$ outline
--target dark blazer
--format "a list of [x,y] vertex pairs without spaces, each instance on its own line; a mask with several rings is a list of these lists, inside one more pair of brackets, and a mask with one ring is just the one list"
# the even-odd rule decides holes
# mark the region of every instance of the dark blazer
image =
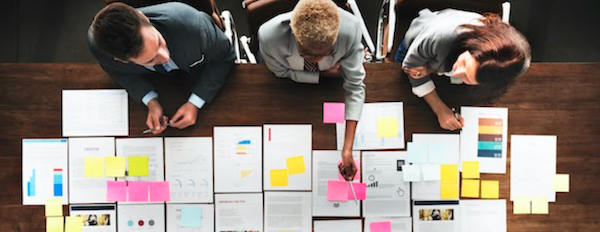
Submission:
[[[172,59],[182,72],[189,74],[193,81],[192,92],[207,102],[211,102],[224,83],[227,76],[234,63],[235,53],[227,37],[214,22],[209,15],[183,3],[171,2],[137,9],[149,18],[152,25],[161,33],[165,40]],[[158,73],[131,62],[125,63],[117,60],[101,51],[95,46],[92,35],[92,26],[88,31],[88,47],[100,64],[102,68],[124,88],[134,100],[140,102],[145,95],[154,89],[149,79],[142,75]]]

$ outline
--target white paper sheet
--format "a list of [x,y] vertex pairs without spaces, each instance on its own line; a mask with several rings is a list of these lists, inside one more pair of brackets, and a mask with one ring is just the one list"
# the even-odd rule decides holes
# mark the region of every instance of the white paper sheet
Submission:
[[23,205],[45,205],[48,198],[61,198],[64,205],[68,204],[68,174],[67,169],[68,143],[67,139],[22,139],[22,183]]
[[[120,138],[116,139],[116,155],[120,157],[139,156],[148,156],[148,176],[142,176],[140,177],[136,176],[121,178],[116,179],[120,181],[124,180],[131,181],[164,181],[164,167],[163,144],[163,138],[152,137],[150,138]],[[128,160],[126,157],[126,167],[128,167]],[[123,202],[119,202],[120,205]]]
[[375,222],[390,221],[391,223],[391,231],[394,232],[411,232],[412,230],[412,222],[410,217],[366,217],[365,219],[364,232],[371,232],[370,227],[371,222]]
[[[360,202],[357,206],[354,201],[342,202],[331,202],[327,200],[327,180],[339,180],[338,160],[341,160],[341,151],[335,151],[315,150],[313,153],[313,178],[312,183],[313,187],[312,196],[312,215],[318,217],[322,216],[343,217],[360,217]],[[360,160],[360,151],[353,151],[353,158],[356,160]],[[360,173],[355,174],[360,177]]]
[[63,90],[62,95],[62,114],[63,136],[67,137],[84,136],[125,136],[129,135],[128,118],[128,96],[125,90],[120,89],[118,90]]
[[259,232],[263,231],[263,193],[250,193],[248,194],[215,194],[215,207],[216,227],[216,231],[246,231]]
[[107,177],[99,178],[93,178],[85,177],[85,166],[84,162],[86,157],[111,157],[115,156],[115,141],[114,137],[101,137],[96,138],[69,138],[69,173],[70,179],[69,183],[70,195],[69,199],[71,204],[86,203],[107,203],[107,181],[116,179]]
[[[460,147],[460,161],[479,161],[480,169],[480,173],[489,173],[506,174],[506,169],[508,122],[508,108],[476,107],[461,107],[461,115],[464,119],[464,126],[461,132]],[[497,128],[499,132],[491,132],[487,130],[490,128]]]
[[413,232],[429,232],[433,231],[456,232],[460,232],[460,223],[463,219],[461,218],[459,201],[413,201]]
[[[404,125],[403,108],[403,102],[390,102],[388,103],[364,103],[362,114],[356,131],[353,149],[356,150],[370,150],[393,149],[404,149],[405,147]],[[397,137],[379,137],[377,129],[377,120],[383,117],[397,117]],[[345,134],[345,123],[336,123],[337,145],[337,149],[341,150],[343,146]]]
[[314,232],[362,232],[362,220],[358,219],[354,220],[314,220]]
[[208,137],[182,137],[176,138],[172,137],[170,138],[165,138],[165,146],[166,180],[170,182],[171,199],[170,203],[213,203],[213,147],[212,138]]
[[[214,204],[167,204],[167,232],[215,232],[214,217]],[[181,219],[181,208],[185,206],[189,206],[200,207],[202,210],[202,215],[201,226],[198,228],[184,227],[180,225]]]
[[265,231],[284,231],[307,232],[312,232],[311,201],[311,192],[264,192],[265,204],[265,217],[264,215],[265,223]]
[[214,160],[215,174],[215,192],[262,192],[262,128],[257,126],[249,127],[214,127],[214,148],[215,156]]
[[137,232],[166,232],[165,213],[165,204],[147,204],[139,205],[129,204],[127,205],[118,205],[118,216],[117,214],[118,231]]
[[506,200],[502,199],[500,200],[463,200],[460,202],[461,222],[461,232],[479,232],[483,231],[488,232],[507,232]]
[[550,202],[555,202],[556,194],[553,189],[553,179],[556,173],[557,140],[557,136],[531,135],[511,135],[511,179],[510,183],[511,191],[511,202],[515,196],[524,197],[547,196]]
[[407,152],[395,151],[387,151],[383,152],[363,152],[362,175],[363,182],[367,185],[367,197],[363,204],[363,211],[364,217],[373,217],[410,216],[410,184],[402,181],[403,177],[402,167],[406,162]]
[[117,225],[116,204],[96,204],[94,205],[70,205],[70,211],[69,215],[73,217],[81,217],[83,221],[83,232],[117,232]]
[[[264,178],[264,190],[311,190],[311,183],[312,129],[312,125],[264,125],[263,137],[264,141],[264,168],[263,172]],[[288,169],[286,159],[302,155],[306,172],[300,174],[288,175],[288,186],[271,186],[271,170],[278,169]]]
[[[426,143],[431,146],[427,147],[433,147],[437,144],[444,144],[449,147],[443,155],[442,159],[445,160],[444,164],[460,164],[460,158],[459,154],[460,146],[460,136],[457,134],[413,134],[413,143]],[[412,200],[441,200],[440,185],[440,180],[430,180],[432,181],[412,182]]]

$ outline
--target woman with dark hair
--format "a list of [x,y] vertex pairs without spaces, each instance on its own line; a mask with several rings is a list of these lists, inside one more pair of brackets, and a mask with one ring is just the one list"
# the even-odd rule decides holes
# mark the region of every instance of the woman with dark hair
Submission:
[[441,127],[448,130],[454,130],[462,128],[464,123],[462,117],[454,113],[439,97],[435,90],[435,86],[430,76],[432,73],[449,76],[452,84],[465,84],[473,86],[472,95],[481,102],[490,103],[498,99],[504,94],[517,77],[523,74],[529,67],[531,57],[529,44],[523,35],[510,25],[501,21],[496,14],[488,14],[481,15],[476,13],[450,9],[432,12],[428,8],[420,11],[418,17],[412,21],[404,39],[398,49],[395,60],[402,63],[403,70],[409,78],[414,94],[425,99],[437,116]]

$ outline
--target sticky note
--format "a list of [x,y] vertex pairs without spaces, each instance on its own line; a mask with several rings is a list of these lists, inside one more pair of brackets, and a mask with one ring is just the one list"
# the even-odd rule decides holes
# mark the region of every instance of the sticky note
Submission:
[[66,217],[65,224],[65,232],[82,232],[83,230],[83,222],[81,217]]
[[479,165],[479,161],[464,161],[462,164],[462,178],[465,179],[476,179],[480,178]]
[[409,163],[416,164],[423,164],[428,163],[429,144],[427,143],[416,143],[412,142],[414,143],[408,143],[407,146],[407,160]]
[[539,196],[535,197],[532,197],[531,200],[531,210],[532,214],[548,214],[549,212],[549,206],[548,197],[546,196]]
[[123,202],[127,201],[127,182],[123,181],[107,181],[107,201],[112,202]]
[[85,157],[84,162],[84,177],[91,178],[97,178],[104,177],[104,171],[105,165],[104,161],[105,161],[104,157]]
[[440,180],[440,175],[441,177],[440,170],[440,165],[436,164],[424,164],[426,165],[421,165],[421,171],[423,179],[423,181],[435,181]]
[[398,135],[398,118],[396,117],[381,117],[377,119],[377,127],[378,137],[397,137]]
[[194,228],[199,228],[201,227],[202,215],[202,208],[199,206],[182,206],[181,211],[181,216],[180,225],[181,227]]
[[[348,192],[351,191],[349,185],[347,181],[329,180],[328,179],[327,186],[327,200],[330,201],[347,201],[348,199]],[[350,195],[352,194],[351,192]]]
[[441,181],[445,181],[458,182],[458,166],[454,164],[444,164],[442,165],[441,166]]
[[[355,175],[353,180],[359,180],[360,178],[360,173],[361,175],[360,168],[360,160],[356,159],[354,159],[354,164],[357,171]],[[341,174],[338,168],[338,179],[341,180],[345,180],[345,179]],[[338,160],[338,165],[342,163],[342,160]]]
[[429,143],[428,162],[434,164],[439,164],[448,163],[449,161],[448,157],[450,157],[449,154],[453,154],[452,147],[453,149],[452,143],[444,142],[438,142],[436,143]]
[[440,183],[441,192],[440,190],[442,200],[451,199],[458,199],[458,183],[455,182],[451,183],[446,183],[442,182],[443,183]]
[[569,187],[569,174],[556,174],[554,177],[553,185],[554,187],[554,191],[557,192],[569,192],[570,188]]
[[133,182],[128,182],[128,194],[129,198],[128,201],[131,202],[147,202],[148,200],[148,182],[142,181],[131,181]]
[[46,217],[59,216],[63,216],[62,198],[50,198],[48,199],[46,199],[45,212]]
[[46,232],[63,232],[64,226],[64,217],[60,216],[61,217],[47,217],[46,220]]
[[421,170],[420,165],[403,165],[402,167],[402,171],[403,181],[406,182],[416,182],[421,181]]
[[479,180],[471,180],[463,179],[462,181],[461,196],[463,197],[474,198],[478,198],[479,196]]
[[171,197],[170,190],[170,186],[168,181],[159,181],[157,182],[148,182],[148,186],[150,198],[150,202],[166,202],[170,201]]
[[499,181],[495,181],[483,180],[481,182],[481,198],[488,199],[498,199],[499,197]]
[[391,232],[391,222],[389,221],[383,221],[379,222],[371,222],[370,225],[370,231],[373,232]]
[[288,179],[287,170],[285,169],[272,169],[270,172],[270,177],[271,186],[274,187],[281,187],[288,186]]
[[[362,183],[352,183],[352,186],[356,195],[356,199],[359,200],[365,200],[366,198],[366,184]],[[354,195],[352,194],[352,190],[351,188],[348,192],[348,200],[354,201]]]
[[531,201],[529,198],[521,197],[515,197],[513,200],[513,213],[516,214],[531,214]]
[[148,156],[131,156],[129,157],[128,158],[128,176],[148,176],[148,172],[149,160]]
[[287,158],[286,161],[289,175],[300,174],[305,173],[305,168],[303,156],[297,156],[295,157]]
[[326,102],[324,103],[323,104],[323,122],[326,123],[343,123],[345,120],[345,104],[343,103],[332,103]]
[[243,178],[247,177],[248,176],[252,173],[252,170],[242,170],[240,174],[240,177]]
[[105,171],[106,176],[115,177],[124,177],[125,175],[125,157],[105,157],[105,163],[106,173]]

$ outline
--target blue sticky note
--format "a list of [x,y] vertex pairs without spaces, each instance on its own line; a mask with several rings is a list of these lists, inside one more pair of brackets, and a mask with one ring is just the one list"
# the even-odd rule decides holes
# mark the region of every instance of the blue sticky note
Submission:
[[409,163],[418,164],[424,164],[428,162],[428,155],[429,151],[428,150],[429,148],[428,143],[416,143],[412,142],[414,143],[408,143],[407,145],[407,149],[408,153],[407,160]]
[[429,143],[429,163],[436,164],[441,164],[452,163],[449,158],[450,158],[452,154],[456,153],[456,151],[452,151],[453,147],[451,143],[443,142],[439,142],[441,143]]
[[202,208],[198,206],[182,206],[181,211],[181,215],[180,226],[182,227],[195,228],[199,228],[201,227],[202,215]]

